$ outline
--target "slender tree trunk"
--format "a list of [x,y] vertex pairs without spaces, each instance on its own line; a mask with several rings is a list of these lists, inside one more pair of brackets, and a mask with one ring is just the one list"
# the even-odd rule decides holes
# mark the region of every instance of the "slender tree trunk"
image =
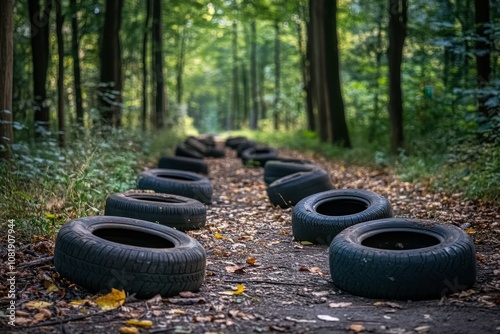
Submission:
[[103,126],[119,126],[121,123],[121,91],[122,87],[121,68],[121,54],[119,33],[120,31],[120,23],[123,0],[107,0],[100,57],[101,63],[101,68],[99,94],[101,109],[101,122]]
[[258,68],[257,73],[258,98],[260,109],[260,115],[259,119],[266,119],[268,112],[268,106],[266,101],[264,97],[265,93],[265,68],[268,63],[268,55],[270,46],[270,42],[266,41],[260,49],[260,53],[257,58],[260,60],[257,63]]
[[273,116],[274,120],[274,129],[279,131],[279,116],[281,112],[281,107],[280,109],[281,101],[280,102],[281,95],[281,62],[280,64],[281,51],[280,34],[279,23],[277,20],[274,25],[275,31],[275,46],[274,51],[275,74],[275,89],[274,94],[275,92],[274,103],[274,112]]
[[79,44],[78,21],[77,14],[78,10],[76,0],[70,0],[71,18],[72,35],[71,46],[71,51],[73,62],[73,68],[74,84],[75,96],[76,120],[76,124],[82,128],[84,124],[83,118],[84,114],[82,93],[81,84],[81,72],[79,54]]
[[241,122],[238,127],[239,128],[241,124],[247,124],[249,117],[250,112],[249,107],[249,89],[248,76],[248,72],[247,68],[244,63],[243,65],[242,63],[242,75],[243,97],[243,112]]
[[[488,86],[490,81],[491,69],[490,55],[491,53],[491,40],[489,31],[491,31],[490,23],[490,11],[489,0],[474,0],[475,9],[476,39],[475,43],[477,78],[477,85],[479,89],[483,89]],[[478,101],[478,112],[487,118],[490,117],[488,108],[484,103],[491,97],[486,94],[480,94]]]
[[10,147],[13,143],[14,138],[13,135],[12,99],[13,77],[13,14],[14,0],[2,0],[0,3],[0,159],[10,160],[12,156]]
[[56,30],[58,50],[58,72],[57,87],[58,103],[57,107],[58,123],[58,142],[60,147],[65,147],[65,124],[64,101],[64,42],[62,32],[64,18],[61,12],[61,0],[55,0],[56,16]]
[[391,135],[391,154],[398,154],[400,149],[404,148],[403,121],[403,104],[401,84],[401,75],[402,53],[406,35],[408,0],[389,0],[389,25],[388,29],[389,43],[388,53],[389,75],[389,107]]
[[155,93],[154,97],[155,103],[154,102],[155,112],[155,123],[156,129],[162,129],[165,125],[166,104],[165,81],[164,83],[163,65],[162,18],[162,11],[161,0],[153,0],[153,24],[152,33],[153,57]]
[[328,89],[327,93],[329,104],[328,109],[330,113],[330,120],[331,142],[334,144],[340,145],[347,148],[351,147],[350,139],[346,123],[344,103],[341,90],[339,56],[337,30],[337,0],[329,0],[325,2],[324,14],[325,30],[325,59],[329,60],[325,64],[325,69],[327,73],[327,85]]
[[234,129],[235,120],[240,113],[239,110],[239,87],[238,50],[238,43],[237,24],[235,20],[232,25],[232,96],[231,107],[228,113],[226,128],[228,130]]
[[33,0],[28,2],[31,27],[31,42],[33,67],[34,99],[33,108],[34,106],[35,137],[39,137],[49,130],[49,108],[47,102],[46,83],[48,66],[49,48],[49,22],[52,0],[46,0],[45,5],[41,8],[39,0]]
[[148,97],[147,99],[148,91],[148,85],[147,56],[148,32],[151,28],[151,7],[152,3],[151,0],[147,0],[146,5],[146,16],[144,24],[144,28],[142,46],[142,74],[143,78],[142,87],[142,120],[142,130],[144,133],[147,129],[147,123]]
[[380,85],[379,80],[381,76],[382,72],[382,58],[383,54],[382,49],[382,23],[384,10],[380,9],[379,15],[377,19],[376,46],[376,69],[373,92],[374,91],[373,101],[374,107],[373,113],[373,117],[371,121],[370,128],[368,136],[368,140],[371,142],[376,138],[379,125],[378,123],[380,111]]
[[178,60],[177,73],[177,103],[180,107],[183,97],[183,88],[184,90],[183,81],[183,73],[185,62],[186,53],[187,35],[187,29],[186,25],[182,30],[180,34],[180,48]]
[[250,129],[254,130],[258,128],[259,108],[258,94],[257,79],[257,55],[256,26],[256,22],[252,20],[251,25],[251,56],[250,75],[251,79],[252,101],[252,114],[250,120]]

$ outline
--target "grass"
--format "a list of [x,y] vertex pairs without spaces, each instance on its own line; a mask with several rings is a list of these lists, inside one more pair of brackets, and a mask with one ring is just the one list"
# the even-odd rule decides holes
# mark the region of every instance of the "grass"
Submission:
[[9,218],[15,220],[17,234],[27,237],[38,235],[53,236],[61,225],[69,220],[79,217],[102,214],[106,197],[113,193],[134,189],[139,172],[146,166],[155,166],[160,155],[172,154],[174,146],[184,138],[178,131],[150,134],[120,130],[111,133],[105,137],[94,137],[88,134],[77,140],[73,140],[66,149],[60,149],[55,140],[51,139],[35,144],[18,143],[13,148],[15,159],[11,164],[0,163],[0,220],[4,225]]

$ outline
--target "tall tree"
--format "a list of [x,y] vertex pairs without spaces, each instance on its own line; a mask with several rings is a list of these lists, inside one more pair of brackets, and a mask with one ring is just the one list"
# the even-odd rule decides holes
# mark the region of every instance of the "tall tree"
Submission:
[[349,135],[346,123],[344,105],[341,89],[340,78],[339,53],[338,47],[337,24],[337,0],[327,0],[324,5],[325,25],[325,57],[328,61],[325,63],[325,67],[327,83],[327,107],[329,111],[330,121],[331,142],[346,147],[351,147]]
[[5,159],[7,160],[11,158],[11,152],[10,147],[13,143],[12,112],[12,99],[13,77],[13,12],[14,0],[4,0],[0,2],[0,159]]
[[64,100],[64,46],[63,33],[62,33],[64,18],[62,14],[61,5],[61,0],[55,0],[56,16],[56,30],[58,50],[58,68],[57,91],[58,101],[57,105],[58,125],[58,142],[60,147],[65,147],[65,118],[64,109],[65,105]]
[[230,130],[234,128],[235,122],[239,117],[240,115],[239,107],[240,105],[239,80],[239,70],[238,47],[238,26],[236,21],[233,21],[232,28],[232,79],[232,100],[231,107],[227,119],[226,129]]
[[[487,87],[490,81],[491,69],[491,63],[490,59],[491,49],[491,37],[490,39],[491,32],[490,9],[489,0],[474,0],[475,10],[476,38],[475,44],[477,79],[477,83],[479,90]],[[488,118],[490,117],[487,105],[484,103],[491,97],[486,94],[479,94],[478,103],[478,112]]]
[[153,67],[154,99],[154,103],[155,125],[156,129],[161,129],[165,126],[166,99],[165,84],[163,71],[164,71],[163,53],[162,24],[162,11],[161,0],[153,0],[152,21],[152,41],[153,63]]
[[101,64],[99,93],[101,121],[103,126],[112,126],[117,127],[121,125],[121,105],[122,83],[122,68],[121,70],[122,60],[120,38],[121,15],[123,6],[123,0],[106,0],[106,9],[102,37],[100,59]]
[[151,27],[151,9],[152,1],[148,0],[146,2],[146,16],[144,24],[144,28],[142,44],[142,105],[142,109],[141,120],[142,130],[146,132],[147,126],[147,118],[148,102],[147,98],[148,92],[147,93],[148,87],[147,54],[148,36],[149,36],[148,32]]
[[47,94],[46,87],[49,52],[49,20],[52,3],[52,0],[46,0],[42,8],[39,0],[28,1],[30,19],[31,33],[31,47],[32,51],[34,99],[33,105],[34,111],[34,117],[35,137],[40,137],[44,132],[48,131],[50,118],[47,100]]
[[278,20],[274,23],[275,35],[275,49],[274,54],[275,72],[274,107],[274,112],[273,116],[274,120],[274,129],[277,130],[279,129],[279,119],[280,111],[281,100],[280,102],[281,94],[281,60],[280,62],[281,54],[280,27]]
[[403,123],[403,104],[401,82],[401,67],[404,42],[406,37],[408,0],[389,0],[389,24],[388,29],[389,45],[387,53],[388,54],[389,76],[389,107],[391,138],[391,152],[396,155],[404,146]]
[[258,129],[259,109],[258,89],[257,84],[257,42],[256,21],[252,19],[251,24],[251,40],[250,71],[252,103],[252,113],[250,119],[250,129]]
[[79,53],[79,38],[78,13],[77,0],[70,0],[71,22],[71,28],[72,26],[71,35],[72,35],[71,42],[71,53],[73,61],[73,70],[74,84],[75,98],[76,120],[76,124],[81,127],[84,125],[83,117],[84,113],[81,83],[81,71]]

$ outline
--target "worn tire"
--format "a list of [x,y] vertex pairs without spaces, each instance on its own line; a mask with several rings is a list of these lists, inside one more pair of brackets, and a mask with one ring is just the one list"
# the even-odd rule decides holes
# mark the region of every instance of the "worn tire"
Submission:
[[242,153],[247,149],[257,147],[257,143],[252,141],[246,141],[237,145],[237,146],[235,149],[237,153],[237,157],[240,158],[242,157]]
[[295,160],[288,160],[290,161],[282,160],[271,160],[265,163],[264,170],[264,182],[268,185],[277,180],[288,175],[298,172],[309,171],[315,168],[319,167],[307,161]]
[[257,165],[258,166],[264,167],[267,161],[272,160],[278,157],[278,153],[275,149],[268,147],[252,147],[245,150],[241,153],[241,158],[244,165],[248,165],[250,164],[253,166]]
[[184,141],[185,145],[194,150],[203,156],[207,156],[209,149],[203,142],[195,137],[191,136]]
[[225,151],[220,149],[214,148],[210,148],[208,151],[206,156],[208,157],[217,158],[221,158],[225,157]]
[[352,294],[372,298],[407,300],[416,300],[440,298],[446,295],[470,288],[476,280],[476,259],[474,246],[470,237],[456,226],[416,219],[390,218],[362,223],[350,227],[338,234],[333,240],[329,249],[329,259],[331,276],[334,284],[341,289]]
[[168,194],[156,193],[150,193],[137,190],[110,195],[106,200],[104,215],[126,217],[144,220],[154,222],[174,228],[178,230],[183,231],[198,229],[206,225],[206,207],[200,202],[194,199],[186,197]]
[[170,169],[150,169],[139,174],[138,189],[145,190],[152,190],[158,193],[162,193],[178,195],[195,199],[203,203],[210,204],[211,202],[213,192],[211,183],[208,178],[196,173]]
[[76,219],[64,224],[57,235],[54,253],[54,266],[61,276],[94,292],[108,291],[112,288],[122,289],[131,294],[135,293],[138,298],[149,298],[158,294],[166,297],[175,295],[183,291],[197,291],[203,285],[206,262],[206,254],[204,249],[196,240],[181,232],[166,226],[129,218],[109,216],[97,216]]
[[176,146],[175,155],[178,156],[200,159],[200,160],[204,158],[204,156],[184,143],[182,143]]
[[249,141],[248,140],[247,138],[242,136],[237,136],[239,137],[231,137],[227,138],[225,142],[225,146],[230,148],[232,149],[236,149],[237,146],[243,142]]
[[195,158],[191,158],[179,156],[172,156],[168,157],[164,157],[160,158],[158,164],[158,168],[167,169],[175,169],[187,171],[194,172],[207,175],[209,174],[208,169],[208,164],[204,161],[200,159]]
[[301,200],[294,208],[292,214],[292,230],[295,239],[320,244],[329,245],[334,237],[340,232],[346,228],[359,223],[366,221],[392,217],[393,213],[390,202],[384,197],[376,193],[364,190],[345,189],[343,190],[331,190],[311,195]]
[[324,169],[317,168],[310,171],[294,173],[279,179],[270,184],[267,189],[267,193],[270,201],[273,205],[277,205],[282,208],[286,208],[297,204],[303,198],[316,193],[332,189],[333,187],[329,175]]

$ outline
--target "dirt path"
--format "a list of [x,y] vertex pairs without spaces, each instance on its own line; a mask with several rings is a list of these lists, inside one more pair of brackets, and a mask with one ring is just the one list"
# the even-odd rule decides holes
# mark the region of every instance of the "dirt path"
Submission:
[[[116,310],[103,312],[91,302],[84,306],[72,307],[69,302],[75,299],[94,299],[93,295],[58,278],[50,262],[31,266],[20,270],[17,283],[21,291],[17,302],[19,311],[17,333],[117,333],[128,318],[151,319],[154,325],[148,329],[140,329],[140,333],[261,333],[274,332],[297,333],[338,333],[359,332],[382,333],[500,333],[500,216],[498,208],[483,206],[461,200],[461,196],[428,193],[421,185],[398,182],[388,171],[346,166],[308,154],[281,150],[281,156],[313,160],[331,173],[333,183],[338,188],[357,188],[375,191],[389,198],[393,206],[395,216],[436,219],[467,228],[476,243],[478,266],[478,279],[473,289],[439,300],[408,302],[368,299],[350,295],[339,290],[331,282],[328,265],[328,248],[324,246],[304,246],[292,240],[290,211],[272,207],[267,198],[262,168],[245,168],[230,150],[226,159],[209,159],[210,175],[214,188],[214,202],[209,208],[206,229],[188,232],[203,244],[208,253],[207,276],[200,293],[165,299],[157,298],[147,302],[130,300]],[[21,250],[24,262],[51,255],[52,240],[41,239]],[[51,316],[36,316],[40,311],[26,309],[25,303],[32,300],[53,302],[48,308]],[[53,276],[58,290],[49,294],[47,285]],[[239,285],[244,289],[242,294],[230,295]],[[0,299],[1,310],[5,309],[5,299]],[[328,322],[317,316],[329,316]],[[0,327],[7,323],[2,318]]]

